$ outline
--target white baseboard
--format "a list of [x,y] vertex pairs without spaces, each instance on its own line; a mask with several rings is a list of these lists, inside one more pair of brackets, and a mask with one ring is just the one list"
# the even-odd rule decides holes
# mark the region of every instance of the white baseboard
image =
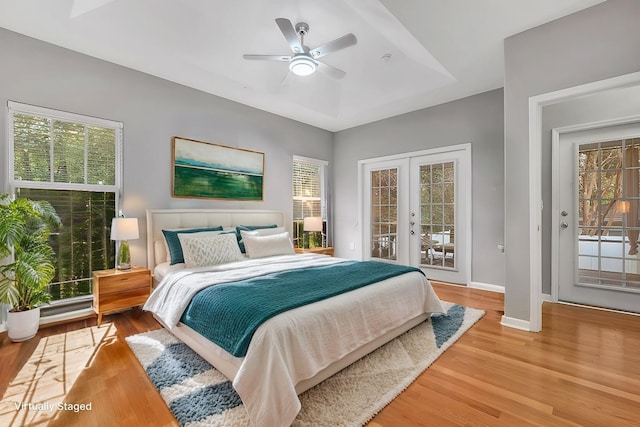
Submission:
[[[78,310],[71,312],[48,316],[40,318],[39,325],[44,325],[52,323],[76,319],[85,317],[89,315],[95,314],[94,308],[88,308],[86,309]],[[6,321],[0,323],[0,333],[7,331],[6,325],[7,325]]]
[[44,325],[52,323],[76,319],[84,317],[95,314],[94,308],[87,308],[70,312],[53,315],[40,318],[39,325]]
[[547,294],[543,293],[542,296],[542,301],[545,302],[553,302],[551,294]]
[[469,287],[471,288],[483,290],[500,293],[505,293],[505,287],[503,286],[490,284],[479,282],[475,282],[471,281],[470,283],[469,281]]
[[595,310],[605,311],[609,312],[629,315],[636,316],[640,316],[640,313],[631,312],[613,309],[602,307],[591,306],[577,303],[573,303],[564,301],[558,301],[558,304],[570,305],[571,306],[580,307]]
[[530,332],[530,322],[520,319],[509,317],[503,315],[501,319],[501,325],[525,331]]

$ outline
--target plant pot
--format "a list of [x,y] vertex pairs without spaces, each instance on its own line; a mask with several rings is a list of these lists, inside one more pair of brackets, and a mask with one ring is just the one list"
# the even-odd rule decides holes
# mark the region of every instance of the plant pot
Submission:
[[12,342],[17,342],[25,341],[35,336],[39,328],[40,312],[40,308],[38,307],[30,310],[17,312],[8,312],[7,325],[8,335]]

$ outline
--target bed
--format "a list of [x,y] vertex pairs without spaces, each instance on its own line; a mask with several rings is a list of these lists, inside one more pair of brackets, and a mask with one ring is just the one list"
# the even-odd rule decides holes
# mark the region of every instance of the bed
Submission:
[[[145,306],[169,330],[232,381],[234,387],[242,399],[253,425],[264,426],[289,426],[300,409],[300,402],[297,396],[387,342],[427,319],[433,313],[444,312],[444,308],[424,275],[418,271],[399,271],[374,279],[373,265],[382,272],[390,268],[378,263],[370,265],[325,255],[278,253],[265,257],[242,258],[228,263],[187,268],[177,265],[167,266],[167,251],[162,230],[222,226],[222,233],[238,225],[288,227],[284,213],[275,211],[182,209],[178,210],[147,210],[147,243],[148,265],[154,275],[154,292]],[[332,294],[327,299],[313,300],[275,315],[257,326],[242,349],[217,344],[205,337],[207,327],[196,321],[187,326],[189,315],[197,304],[226,305],[217,294],[213,300],[199,298],[206,292],[222,292],[228,285],[245,284],[256,286],[250,296],[265,283],[272,284],[289,277],[289,286],[298,294],[306,294],[307,279],[299,280],[301,273],[316,277],[323,284],[318,272],[332,277],[353,277],[342,275],[351,268],[360,281],[369,280],[356,269],[371,271],[371,284],[360,285],[342,293]],[[222,325],[228,322],[211,320],[209,324]],[[330,280],[334,283],[351,281]]]

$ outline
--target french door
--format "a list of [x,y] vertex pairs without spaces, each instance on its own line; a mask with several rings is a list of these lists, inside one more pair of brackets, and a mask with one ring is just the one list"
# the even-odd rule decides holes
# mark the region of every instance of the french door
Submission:
[[640,124],[615,126],[562,134],[554,148],[558,154],[555,188],[557,199],[554,209],[557,245],[556,281],[554,287],[558,300],[636,312],[640,312],[640,258],[638,249],[640,229]]
[[422,152],[404,157],[367,161],[363,166],[364,189],[363,200],[363,238],[364,258],[416,266],[424,270],[428,278],[453,283],[467,284],[470,260],[469,240],[470,218],[469,184],[470,148],[467,143],[441,152],[427,153]]

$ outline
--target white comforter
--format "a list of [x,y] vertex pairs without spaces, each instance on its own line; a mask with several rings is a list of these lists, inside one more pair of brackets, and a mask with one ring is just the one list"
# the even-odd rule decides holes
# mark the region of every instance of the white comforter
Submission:
[[184,268],[166,276],[158,285],[146,303],[144,309],[153,312],[159,320],[163,322],[166,327],[171,328],[177,325],[184,311],[195,294],[206,287],[216,284],[242,280],[263,275],[292,269],[334,264],[345,261],[343,259],[311,254],[303,254],[299,255],[287,255],[245,260],[237,262],[212,266],[196,268]]
[[[261,426],[289,426],[301,408],[295,387],[299,382],[310,378],[335,361],[422,313],[444,312],[444,308],[425,277],[416,271],[283,313],[270,319],[257,329],[233,382],[234,387],[240,396],[253,424]],[[191,299],[199,290],[209,285],[243,279],[277,271],[337,263],[345,260],[321,255],[305,254],[251,260],[205,269],[188,269],[169,274],[156,288],[144,308],[152,312],[170,329],[176,325]]]

